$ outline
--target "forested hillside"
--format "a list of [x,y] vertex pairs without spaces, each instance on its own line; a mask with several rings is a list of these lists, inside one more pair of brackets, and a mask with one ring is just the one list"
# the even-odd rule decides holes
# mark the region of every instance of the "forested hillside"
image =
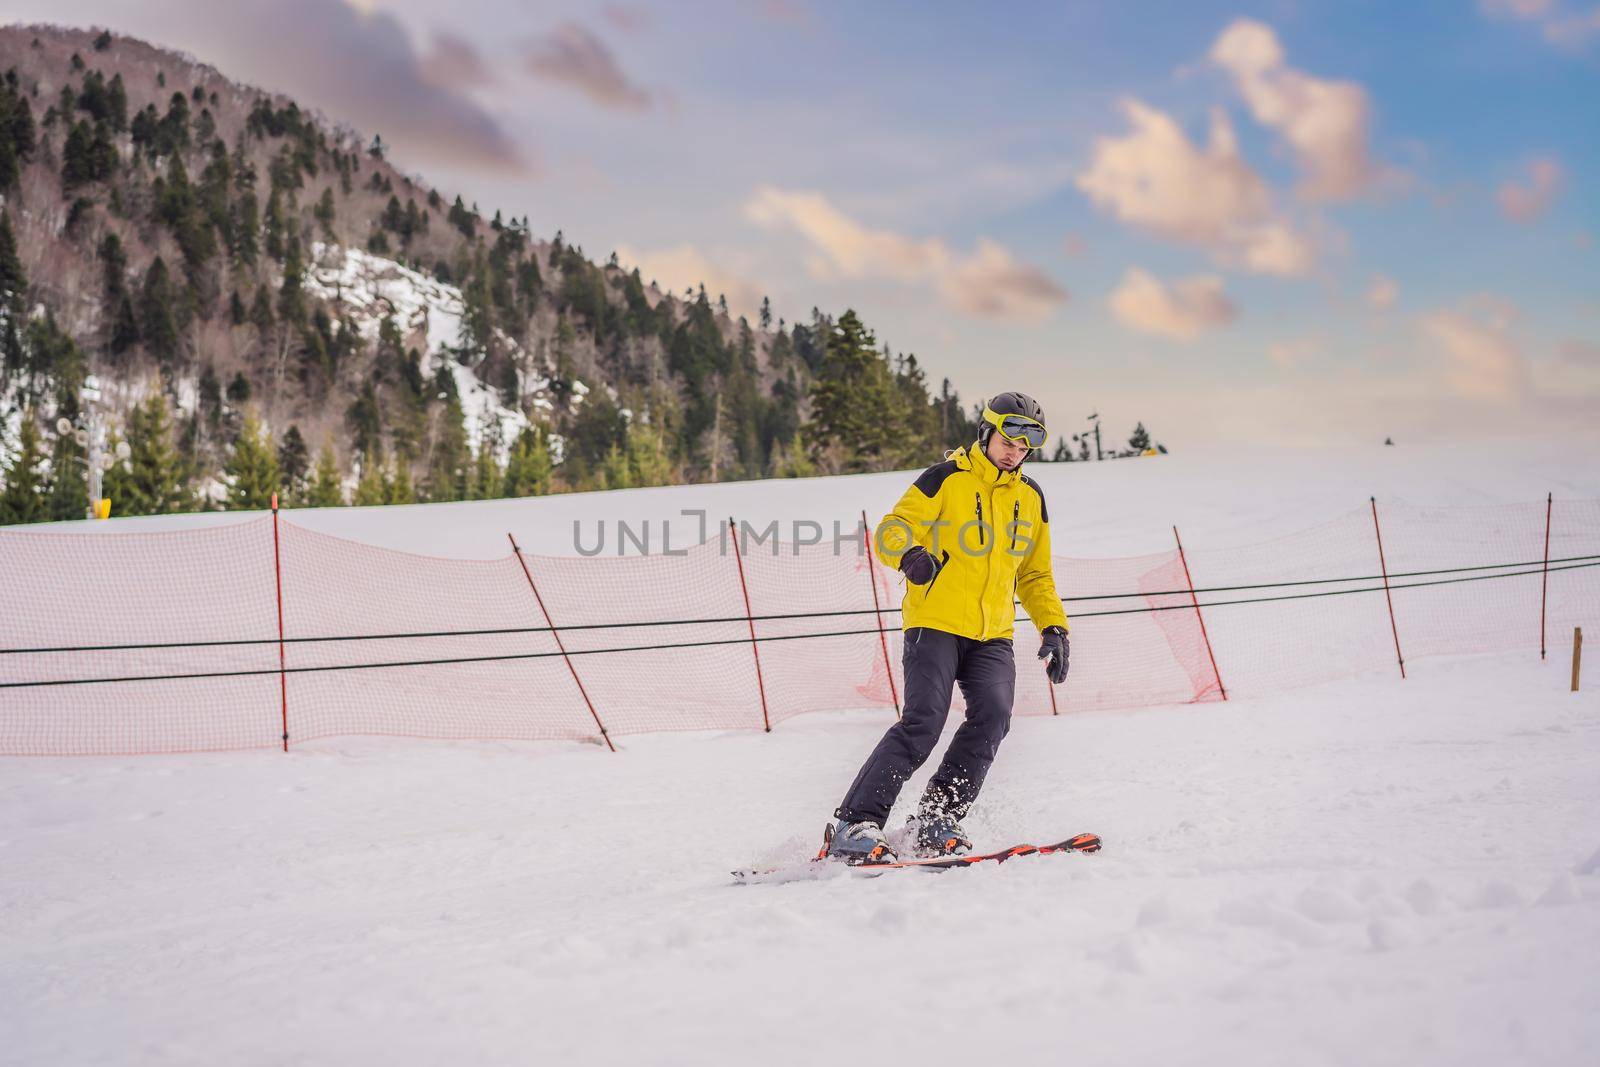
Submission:
[[913,356],[888,353],[853,312],[790,324],[763,307],[757,323],[729,316],[725,300],[693,279],[653,279],[589,257],[578,243],[405,174],[388,159],[380,131],[355,131],[302,108],[289,98],[241,85],[194,59],[107,32],[15,25],[0,30],[0,457],[0,523],[79,518],[87,511],[90,453],[99,461],[114,514],[265,505],[274,490],[298,505],[446,500],[696,481],[887,469],[922,463],[939,449],[969,438],[974,423],[947,382],[931,388]]

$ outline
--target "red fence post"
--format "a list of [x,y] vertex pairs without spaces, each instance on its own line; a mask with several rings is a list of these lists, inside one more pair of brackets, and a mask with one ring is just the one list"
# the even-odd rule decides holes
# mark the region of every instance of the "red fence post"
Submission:
[[1375,497],[1370,497],[1371,505],[1380,559],[1380,565],[1391,622],[1391,628],[1394,640],[1399,667],[1403,680],[1406,676],[1404,663],[1398,636],[1389,583],[1387,574]]
[[569,656],[537,589],[523,555],[512,534],[508,532],[508,538],[542,614],[574,681],[610,751],[617,752]]
[[1174,524],[1173,530],[1185,576],[1202,634],[1203,639],[1218,687],[1224,701],[1228,700],[1226,689],[1220,677],[1214,654],[1205,625],[1192,580],[1186,561],[1186,557],[1177,528]]
[[1544,542],[1544,556],[1541,595],[1540,645],[1541,661],[1546,660],[1546,610],[1548,575],[1549,549],[1551,521],[1551,508],[1553,500],[1553,493],[1547,493],[1547,505],[1546,526]]
[[281,554],[279,544],[279,503],[277,493],[271,495],[271,506],[273,530],[276,597],[278,632],[278,647],[280,662],[281,737],[284,753],[288,748],[285,642],[284,637],[283,606],[281,583]]
[[771,732],[771,728],[757,641],[753,623],[753,614],[742,565],[742,560],[735,522],[730,515],[729,522],[730,532],[744,600],[749,628],[757,678],[765,732]]
[[880,644],[897,719],[901,719],[901,709],[894,679],[891,660],[887,648],[887,642],[877,594],[874,555],[874,533],[868,524],[864,508],[861,515],[865,549],[869,565],[869,583],[872,589],[874,608],[880,639]]

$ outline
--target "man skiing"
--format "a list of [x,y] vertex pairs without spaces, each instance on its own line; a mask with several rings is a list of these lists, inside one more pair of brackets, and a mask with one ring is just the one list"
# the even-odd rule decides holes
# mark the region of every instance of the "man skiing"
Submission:
[[897,857],[884,832],[884,823],[905,781],[928,759],[946,723],[955,682],[966,699],[965,718],[911,818],[916,849],[925,855],[969,852],[972,844],[960,824],[975,799],[1010,723],[1016,681],[1012,644],[1014,599],[1019,599],[1043,637],[1039,653],[1053,684],[1065,680],[1069,664],[1067,620],[1053,580],[1047,510],[1039,485],[1019,472],[1024,460],[1047,439],[1041,406],[1025,393],[1004,392],[984,404],[978,440],[924,471],[875,530],[874,549],[884,564],[898,568],[908,581],[903,601],[905,703],[902,719],[887,731],[859,772],[838,809],[826,854],[855,863],[889,862]]

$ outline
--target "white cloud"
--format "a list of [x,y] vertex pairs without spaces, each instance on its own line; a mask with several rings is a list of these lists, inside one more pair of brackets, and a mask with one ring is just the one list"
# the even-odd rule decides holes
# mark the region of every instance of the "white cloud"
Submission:
[[1591,7],[1587,11],[1571,12],[1555,0],[1480,0],[1480,8],[1486,15],[1529,22],[1537,25],[1547,41],[1560,47],[1574,50],[1584,48],[1600,31],[1600,6]]
[[1501,185],[1496,194],[1497,201],[1503,213],[1509,218],[1520,223],[1531,223],[1541,216],[1555,199],[1564,182],[1565,170],[1557,160],[1546,156],[1530,161],[1526,167],[1528,185],[1522,185],[1509,181]]
[[744,203],[745,218],[768,229],[790,229],[804,237],[813,253],[806,260],[808,272],[817,279],[887,279],[903,283],[932,282],[947,304],[968,315],[1029,320],[1041,319],[1067,300],[1069,294],[1041,269],[1017,260],[1005,247],[989,239],[980,239],[974,253],[958,260],[943,238],[911,238],[890,230],[869,228],[838,209],[821,192],[785,190],[763,185]]
[[1218,262],[1258,273],[1293,275],[1308,272],[1316,256],[1310,241],[1275,211],[1268,186],[1239,154],[1235,133],[1224,112],[1213,111],[1208,142],[1204,149],[1194,144],[1170,115],[1131,98],[1120,103],[1131,128],[1127,136],[1096,138],[1089,167],[1078,176],[1077,185],[1093,203],[1121,221],[1170,239],[1208,248]]
[[1378,273],[1373,275],[1371,282],[1366,294],[1366,301],[1373,310],[1384,311],[1394,306],[1399,299],[1399,287],[1397,282],[1386,274]]
[[1127,326],[1140,332],[1181,340],[1191,340],[1205,332],[1228,325],[1237,316],[1237,308],[1226,295],[1223,279],[1214,275],[1201,275],[1177,280],[1169,286],[1144,270],[1136,267],[1128,269],[1121,283],[1108,300],[1116,317]]
[[790,191],[763,186],[743,205],[746,218],[768,228],[791,228],[807,239],[818,253],[807,264],[814,278],[887,276],[902,281],[917,280],[945,267],[952,257],[948,248],[938,237],[915,241],[890,231],[866,228],[837,209],[821,192]]
[[939,279],[939,291],[949,304],[972,316],[1035,321],[1044,319],[1069,298],[1067,292],[1040,268],[1018,261],[1002,245],[987,239],[980,239],[976,253],[951,269]]
[[1306,274],[1314,264],[1315,250],[1310,240],[1298,232],[1286,221],[1277,220],[1257,227],[1244,230],[1237,235],[1234,247],[1223,250],[1218,256],[1219,262],[1255,273],[1284,276],[1292,276]]
[[1354,82],[1317,78],[1287,65],[1283,48],[1272,28],[1260,22],[1240,18],[1225,29],[1212,48],[1209,59],[1229,73],[1257,121],[1274,130],[1287,141],[1306,176],[1300,192],[1310,200],[1346,200],[1369,189],[1379,176],[1369,157],[1367,128],[1370,108],[1365,90]]
[[1448,383],[1464,396],[1492,400],[1518,399],[1528,391],[1528,373],[1526,359],[1511,334],[1517,310],[1501,298],[1482,296],[1462,303],[1455,308],[1438,310],[1420,318],[1419,324],[1423,332],[1446,358],[1446,376]]
[[690,242],[670,247],[657,249],[636,249],[626,246],[617,248],[618,259],[625,269],[638,268],[645,283],[656,282],[663,292],[672,291],[683,294],[686,287],[703,283],[713,302],[719,294],[726,295],[733,316],[744,315],[753,318],[758,312],[763,296],[759,286],[747,277],[732,271],[709,258]]

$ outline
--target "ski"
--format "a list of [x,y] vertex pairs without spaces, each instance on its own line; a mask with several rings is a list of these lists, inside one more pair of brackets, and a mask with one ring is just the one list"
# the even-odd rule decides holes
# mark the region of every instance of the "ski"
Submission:
[[842,870],[862,876],[876,876],[891,870],[904,869],[945,870],[968,867],[987,862],[1002,863],[1015,857],[1061,853],[1094,854],[1102,848],[1101,838],[1091,833],[1082,833],[1061,842],[1046,845],[1020,844],[994,852],[910,859],[876,863],[849,864],[838,860],[829,860],[824,852],[805,866],[734,870],[732,874],[737,884],[763,884],[823,878]]

